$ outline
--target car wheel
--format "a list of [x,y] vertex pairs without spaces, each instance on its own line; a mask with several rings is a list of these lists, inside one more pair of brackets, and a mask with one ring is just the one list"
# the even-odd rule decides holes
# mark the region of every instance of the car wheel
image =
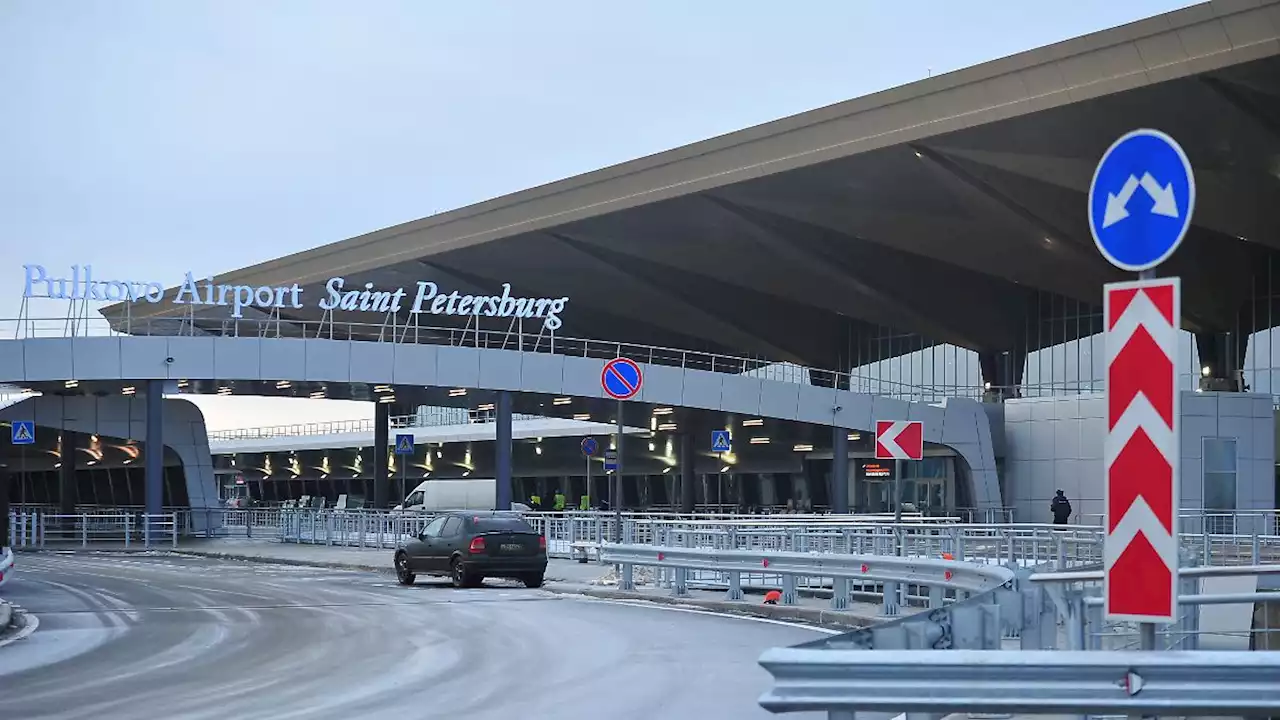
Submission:
[[397,580],[403,586],[413,585],[416,579],[416,575],[409,570],[407,555],[404,553],[397,553],[394,562]]
[[540,588],[544,583],[544,573],[536,573],[534,574],[526,575],[520,578],[527,588]]

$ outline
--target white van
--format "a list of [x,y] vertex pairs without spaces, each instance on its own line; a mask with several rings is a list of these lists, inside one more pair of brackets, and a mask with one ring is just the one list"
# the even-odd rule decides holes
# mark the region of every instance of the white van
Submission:
[[423,481],[408,494],[401,504],[396,506],[395,510],[414,512],[437,512],[447,510],[493,510],[496,493],[496,479],[441,479]]

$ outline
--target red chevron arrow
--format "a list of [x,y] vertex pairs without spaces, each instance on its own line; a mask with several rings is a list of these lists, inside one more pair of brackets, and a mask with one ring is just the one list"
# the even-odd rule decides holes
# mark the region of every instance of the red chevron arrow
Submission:
[[1124,347],[1116,356],[1108,368],[1108,384],[1107,389],[1109,428],[1113,429],[1126,410],[1141,391],[1168,427],[1173,428],[1174,384],[1174,369],[1172,361],[1144,326],[1138,326]]
[[1159,521],[1168,532],[1173,533],[1172,467],[1144,430],[1140,427],[1133,434],[1123,449],[1108,468],[1109,489],[1107,514],[1108,520],[1108,532],[1113,532],[1138,497],[1143,497]]
[[1175,293],[1173,284],[1166,284],[1144,287],[1136,287],[1111,290],[1109,299],[1110,305],[1108,323],[1108,329],[1113,328],[1119,319],[1139,292],[1143,293],[1148,298],[1169,324],[1174,324],[1174,307]]
[[1173,605],[1171,571],[1156,549],[1144,534],[1139,533],[1133,539],[1108,572],[1106,587],[1108,610],[1112,613],[1126,615],[1145,615],[1164,612]]

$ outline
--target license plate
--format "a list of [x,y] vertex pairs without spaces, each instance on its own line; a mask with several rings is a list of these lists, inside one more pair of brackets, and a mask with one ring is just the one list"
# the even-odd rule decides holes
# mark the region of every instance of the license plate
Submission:
[[499,549],[503,552],[519,552],[523,550],[523,545],[516,543],[509,543],[505,544],[501,544]]

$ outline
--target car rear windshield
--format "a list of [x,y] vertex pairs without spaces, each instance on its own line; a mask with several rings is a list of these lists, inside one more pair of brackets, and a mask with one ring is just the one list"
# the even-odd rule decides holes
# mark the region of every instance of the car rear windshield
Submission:
[[492,517],[477,516],[474,521],[475,532],[533,532],[532,527],[523,519],[516,517],[490,516]]

